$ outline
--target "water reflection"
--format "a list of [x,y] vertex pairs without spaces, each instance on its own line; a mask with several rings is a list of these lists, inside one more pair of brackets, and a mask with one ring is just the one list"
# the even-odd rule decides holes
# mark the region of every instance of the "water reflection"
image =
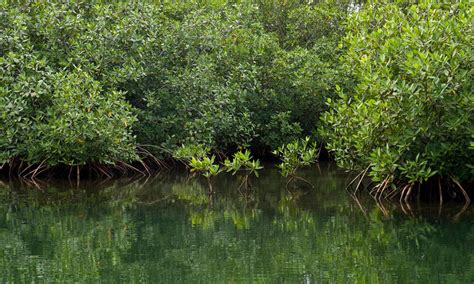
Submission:
[[216,195],[208,197],[206,183],[175,173],[162,174],[149,180],[110,180],[106,182],[83,182],[79,185],[51,181],[33,185],[10,182],[0,183],[0,282],[83,282],[100,280],[114,282],[333,282],[471,282],[474,278],[474,233],[472,206],[452,221],[462,205],[446,203],[440,215],[436,204],[411,204],[412,216],[406,215],[397,203],[384,203],[385,213],[370,197],[361,195],[356,201],[343,190],[347,177],[341,172],[323,164],[319,170],[315,168],[302,173],[316,188],[297,187],[288,192],[285,188],[285,181],[274,170],[264,170],[260,179],[254,180],[251,194],[242,194],[237,191],[239,180],[231,176],[222,176],[215,181]]

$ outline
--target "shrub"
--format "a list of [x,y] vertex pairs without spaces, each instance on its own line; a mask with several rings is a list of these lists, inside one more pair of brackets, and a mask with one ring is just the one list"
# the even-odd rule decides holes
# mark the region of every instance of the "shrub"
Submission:
[[240,151],[234,153],[232,160],[226,159],[224,162],[224,166],[227,172],[232,172],[232,176],[233,175],[240,171],[246,171],[248,176],[253,174],[258,178],[258,170],[263,169],[258,159],[254,160],[249,150],[244,151],[240,150]]
[[[101,94],[98,104],[110,104],[124,111],[123,117],[115,117],[117,130],[104,135],[115,141],[121,132],[123,145],[109,144],[124,152],[123,156],[106,149],[96,157],[104,163],[120,158],[133,159],[129,151],[132,141],[129,126],[140,144],[159,146],[153,148],[165,155],[164,148],[173,150],[182,144],[201,144],[219,151],[235,150],[240,147],[269,150],[315,132],[319,124],[319,115],[326,110],[325,99],[333,96],[335,83],[342,84],[337,63],[338,54],[334,47],[342,31],[339,24],[348,12],[344,5],[330,5],[333,1],[309,4],[301,1],[289,1],[278,16],[278,29],[271,25],[272,12],[280,9],[279,4],[217,1],[211,4],[198,1],[183,3],[108,3],[72,0],[55,2],[0,2],[0,101],[1,105],[0,146],[0,164],[14,157],[34,162],[46,160],[52,163],[87,163],[92,157],[78,158],[90,150],[84,145],[69,145],[71,152],[65,155],[65,140],[59,143],[60,136],[65,134],[53,129],[52,120],[62,124],[73,119],[87,126],[90,118],[96,114],[84,113],[86,103],[74,94]],[[62,111],[58,104],[78,100],[82,105],[65,107]],[[42,140],[38,147],[25,148],[38,139]],[[131,125],[117,127],[124,117]],[[303,26],[309,31],[299,35],[297,31]],[[63,86],[57,84],[67,78],[72,81]],[[332,27],[337,27],[338,32],[329,37]],[[97,123],[103,127],[106,118]],[[73,139],[79,138],[69,133]]]
[[[135,153],[135,140],[131,132],[136,119],[129,104],[125,100],[124,93],[116,89],[123,70],[130,70],[126,60],[119,61],[125,54],[116,55],[118,43],[114,43],[115,48],[97,45],[102,39],[97,34],[98,27],[102,25],[107,27],[107,17],[102,17],[97,6],[81,2],[72,1],[68,3],[35,3],[13,4],[2,2],[0,16],[0,87],[0,162],[18,158],[28,163],[44,163],[49,166],[58,164],[75,165],[90,163],[113,163],[119,160],[126,161],[138,159]],[[106,62],[116,62],[116,67]],[[103,11],[109,11],[106,6]]]
[[30,132],[26,141],[27,155],[27,160],[31,162],[39,162],[44,159],[50,165],[62,164],[69,165],[75,165],[89,163],[100,163],[113,164],[118,161],[132,161],[138,158],[135,152],[135,139],[131,132],[131,127],[137,119],[133,116],[131,106],[123,99],[123,93],[114,90],[102,91],[100,83],[94,80],[86,73],[79,71],[73,73],[65,74],[61,73],[55,74],[52,80],[52,91],[50,95],[50,103],[45,109],[38,112],[35,117],[34,131]]
[[270,64],[273,52],[279,48],[273,36],[266,33],[258,23],[252,21],[252,9],[246,10],[242,7],[198,7],[185,14],[181,20],[173,27],[174,31],[163,44],[165,51],[163,61],[170,62],[165,65],[163,84],[157,89],[144,95],[147,104],[143,111],[143,142],[161,145],[167,148],[172,148],[182,143],[193,144],[203,144],[216,149],[225,149],[237,146],[249,146],[257,136],[258,121],[250,107],[261,88],[260,76],[262,67]]
[[301,180],[311,185],[309,182],[302,178],[297,176],[297,170],[300,168],[309,166],[317,161],[318,155],[318,151],[317,146],[315,142],[311,142],[309,136],[304,139],[299,139],[287,144],[282,146],[273,152],[274,154],[280,156],[281,162],[278,166],[281,172],[282,176],[288,178],[287,186],[292,181],[296,179]]
[[[159,59],[164,69],[154,81],[161,82],[158,87],[145,94],[146,106],[142,107],[141,122],[138,129],[139,140],[146,144],[156,144],[171,149],[183,143],[203,144],[218,150],[232,150],[239,147],[272,149],[308,134],[312,134],[319,124],[319,115],[326,110],[325,99],[333,94],[335,84],[342,80],[337,70],[337,53],[334,52],[338,36],[326,38],[327,32],[314,34],[309,40],[297,39],[297,44],[286,45],[280,42],[277,33],[263,21],[266,11],[258,5],[242,4],[225,4],[212,6],[196,6],[181,13],[171,26],[173,32],[165,33],[161,45],[163,50]],[[293,21],[307,12],[303,9],[292,11],[303,4],[289,7]],[[323,13],[328,6],[311,5],[315,10],[314,14]],[[327,27],[334,25],[319,19],[312,24]],[[290,27],[284,24],[285,34]],[[341,8],[339,14],[348,13]]]
[[412,184],[425,182],[435,175],[446,177],[453,175],[464,181],[473,181],[472,155],[474,101],[472,94],[472,10],[467,1],[452,2],[423,0],[416,4],[405,1],[367,3],[364,9],[353,14],[348,20],[347,33],[342,44],[346,52],[342,60],[350,75],[354,76],[358,83],[354,90],[341,91],[338,100],[328,100],[331,109],[322,117],[326,125],[321,132],[328,142],[328,148],[334,151],[337,163],[344,168],[359,170],[367,169],[374,181],[395,181]]
[[125,161],[136,160],[134,137],[131,132],[131,127],[136,120],[132,113],[130,105],[126,103],[121,92],[115,91],[103,92],[99,83],[83,72],[79,71],[70,74],[59,73],[30,76],[27,80],[19,75],[18,82],[8,87],[17,88],[28,83],[32,89],[28,91],[24,88],[4,93],[0,96],[0,103],[1,123],[6,135],[1,138],[0,148],[2,155],[2,159],[18,158],[29,163],[44,163],[49,166],[60,164],[71,165],[81,165],[87,163],[105,163],[112,164],[118,161]]
[[180,147],[173,151],[173,156],[178,159],[186,163],[187,166],[192,173],[199,173],[206,178],[208,185],[208,193],[211,194],[213,193],[212,179],[224,170],[216,161],[216,156],[209,153],[210,148],[202,145],[183,145]]

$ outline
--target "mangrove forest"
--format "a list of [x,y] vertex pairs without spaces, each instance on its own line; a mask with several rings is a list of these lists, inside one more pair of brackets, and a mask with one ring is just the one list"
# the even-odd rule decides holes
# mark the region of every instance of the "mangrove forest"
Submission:
[[474,191],[474,52],[473,7],[469,0],[296,0],[86,1],[0,1],[0,283],[48,282],[164,283],[262,283],[471,283],[474,279],[474,209],[471,204]]

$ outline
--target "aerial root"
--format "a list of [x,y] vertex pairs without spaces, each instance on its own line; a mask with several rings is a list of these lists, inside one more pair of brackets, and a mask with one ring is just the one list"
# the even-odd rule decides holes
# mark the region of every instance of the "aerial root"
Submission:
[[407,202],[409,197],[410,197],[412,191],[414,186],[414,184],[410,184],[409,187],[409,188],[405,196],[405,197],[404,201]]
[[362,171],[358,174],[356,176],[346,187],[346,190],[348,190],[352,185],[353,184],[359,179],[358,184],[356,187],[356,188],[353,193],[357,193],[358,189],[359,188],[362,181],[370,167],[370,165],[363,171]]
[[35,164],[31,164],[29,165],[25,168],[19,173],[19,176],[25,178],[26,175],[23,175],[27,170],[31,169],[34,165]]
[[470,204],[471,201],[466,191],[465,190],[456,178],[452,175],[450,175],[450,177],[452,180],[458,187],[464,196],[465,200],[466,205],[467,204]]
[[144,161],[140,159],[139,161],[145,170],[148,176],[151,176],[152,175],[151,171]]
[[37,175],[39,170],[43,168],[46,168],[47,170],[48,166],[46,165],[44,165],[44,164],[46,160],[43,160],[37,167],[29,171],[28,173],[23,176],[23,178],[26,178],[31,177],[29,178],[33,180]]
[[378,198],[377,196],[376,194],[376,199],[381,200],[382,197],[386,189],[387,189],[390,182],[390,177],[388,177],[384,179],[384,183],[382,187],[379,191]]
[[145,148],[141,146],[138,146],[137,148],[140,152],[140,153],[145,155],[145,158],[149,158],[154,162],[160,167],[163,168],[168,169],[169,167],[165,162],[161,161],[154,155],[148,150]]
[[358,183],[354,191],[354,195],[355,194],[357,193],[362,182],[370,167],[369,165],[365,170],[360,178]]
[[122,165],[126,168],[128,168],[136,172],[142,174],[140,175],[146,176],[146,173],[131,165],[125,162],[122,161],[118,163]]
[[406,195],[407,197],[410,190],[410,184],[408,184],[404,186],[401,190],[400,198],[399,202],[402,203],[402,201],[406,201],[407,200]]
[[102,166],[98,165],[94,165],[93,168],[97,169],[97,170],[108,178],[112,178],[113,176],[112,174],[107,171],[107,169],[104,169]]

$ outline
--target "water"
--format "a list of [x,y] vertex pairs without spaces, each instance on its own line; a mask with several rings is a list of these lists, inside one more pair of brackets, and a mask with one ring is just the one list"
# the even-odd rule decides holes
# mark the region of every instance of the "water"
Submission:
[[215,180],[216,196],[210,200],[206,194],[206,183],[177,173],[164,173],[148,181],[128,179],[74,183],[53,181],[31,184],[3,181],[0,185],[0,283],[13,282],[126,282],[167,283],[171,282],[222,283],[244,282],[285,283],[378,283],[472,283],[474,279],[474,231],[472,206],[462,212],[462,204],[448,203],[439,210],[436,202],[416,204],[402,207],[396,203],[383,203],[383,210],[364,194],[357,202],[343,190],[347,177],[327,163],[318,168],[310,169],[301,174],[314,185],[314,190],[302,183],[285,190],[285,182],[274,169],[264,170],[259,180],[253,180],[253,194],[243,196],[237,189],[240,182],[239,177],[225,176]]

